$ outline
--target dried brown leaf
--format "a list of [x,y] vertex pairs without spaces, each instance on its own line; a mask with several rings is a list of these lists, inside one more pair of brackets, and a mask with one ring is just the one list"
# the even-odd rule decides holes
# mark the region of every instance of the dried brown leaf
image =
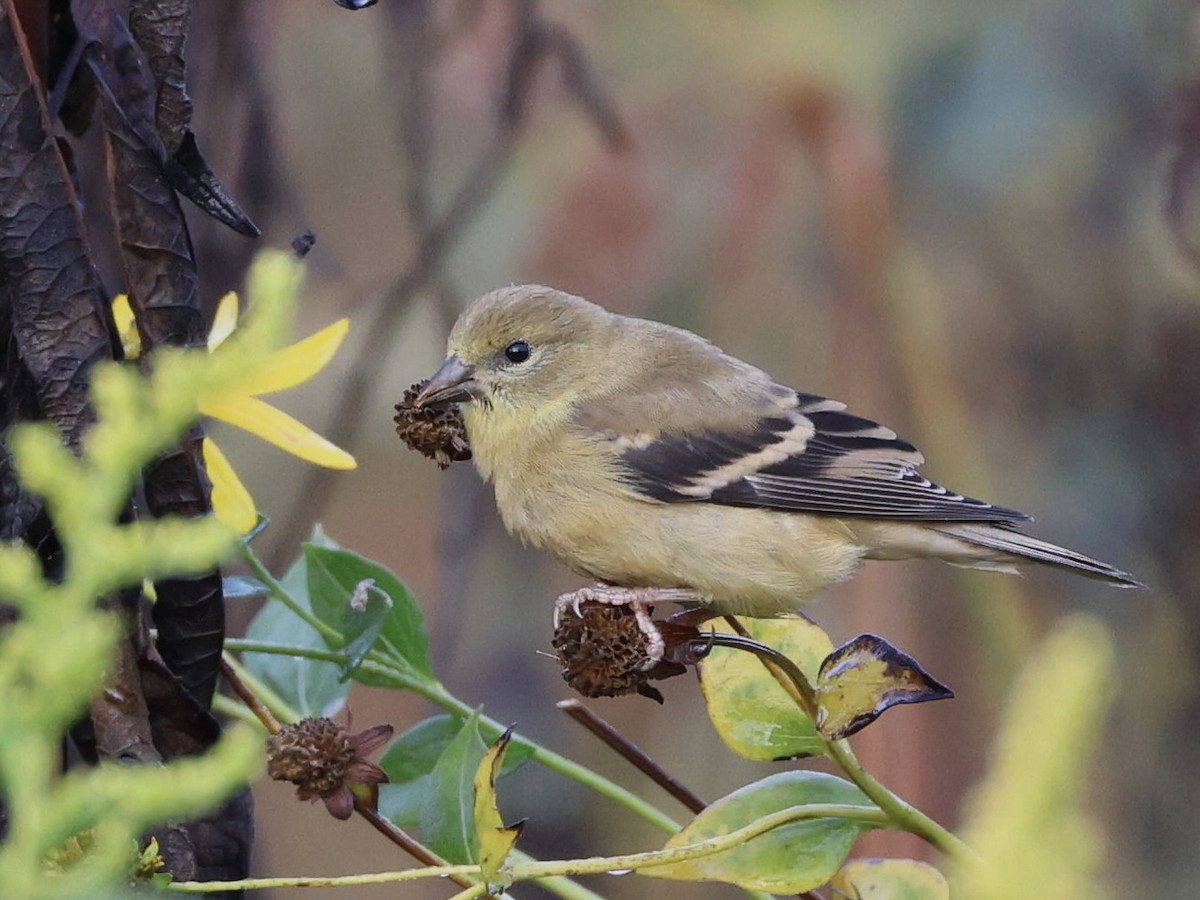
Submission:
[[5,285],[0,318],[10,320],[18,358],[30,377],[41,414],[57,424],[69,444],[76,445],[90,419],[87,400],[89,369],[96,361],[112,357],[113,351],[106,323],[105,297],[91,261],[65,161],[60,153],[10,0],[0,7],[0,144],[5,150],[0,156],[0,279]]
[[156,86],[155,124],[168,153],[174,154],[181,146],[191,121],[192,103],[186,92],[185,77],[186,66],[183,52],[191,13],[191,0],[130,0],[128,20],[131,35],[144,52]]

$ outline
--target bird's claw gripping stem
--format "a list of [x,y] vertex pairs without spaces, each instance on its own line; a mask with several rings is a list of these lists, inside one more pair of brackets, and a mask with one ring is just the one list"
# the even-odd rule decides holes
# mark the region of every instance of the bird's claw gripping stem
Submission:
[[651,611],[656,603],[667,602],[695,602],[701,598],[692,590],[671,588],[621,587],[598,583],[559,596],[555,602],[553,621],[554,627],[558,627],[560,616],[569,609],[578,618],[583,618],[580,609],[582,603],[595,602],[616,606],[629,606],[646,641],[645,651],[647,660],[642,669],[651,669],[662,660],[665,650],[665,643],[659,630],[651,618]]

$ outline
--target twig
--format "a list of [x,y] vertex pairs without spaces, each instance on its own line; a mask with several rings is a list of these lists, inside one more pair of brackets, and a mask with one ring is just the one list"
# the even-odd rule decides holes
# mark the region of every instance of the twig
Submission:
[[708,804],[664,769],[640,748],[621,735],[614,727],[575,699],[558,702],[557,707],[583,726],[695,814],[705,809]]
[[227,685],[254,714],[271,735],[279,732],[282,726],[280,722],[252,690],[248,687],[223,655],[220,662],[220,672]]
[[387,8],[394,25],[391,36],[398,42],[397,51],[389,55],[393,61],[392,80],[406,87],[397,93],[400,101],[397,117],[400,141],[407,163],[405,201],[408,217],[419,233],[427,233],[431,218],[431,167],[433,124],[433,108],[430,89],[432,71],[439,49],[434,37],[433,20],[433,4],[428,0],[417,0],[401,4],[389,4]]
[[[410,94],[401,117],[401,140],[410,170],[406,207],[418,235],[418,247],[407,269],[397,278],[369,322],[361,327],[366,336],[327,433],[334,443],[353,450],[364,420],[363,409],[374,385],[378,361],[385,358],[393,343],[396,327],[419,292],[440,279],[442,265],[480,209],[488,202],[509,164],[525,119],[525,100],[536,70],[548,56],[563,60],[572,97],[597,126],[611,148],[622,150],[629,144],[624,128],[587,64],[583,50],[565,30],[541,20],[535,0],[516,0],[514,7],[514,34],[504,88],[499,98],[493,135],[440,217],[432,216],[428,181],[431,152],[428,128],[432,115],[426,82],[436,48],[421,51],[422,59],[414,62]],[[302,540],[310,521],[327,507],[334,486],[332,471],[313,467],[298,491],[304,514],[294,509],[276,540],[270,562],[275,565]],[[428,43],[434,43],[428,32],[432,3],[412,14],[424,16],[419,26]],[[443,301],[437,306],[443,318],[449,317],[450,307]]]
[[[447,862],[412,838],[380,814],[361,798],[354,795],[354,810],[381,834],[424,866],[449,866]],[[220,664],[221,674],[230,688],[254,714],[271,734],[277,734],[282,726],[280,722],[245,683],[226,659],[222,658]],[[473,887],[477,882],[462,874],[452,873],[446,876],[464,888]]]
[[[354,810],[381,834],[419,862],[426,866],[450,866],[448,862],[415,840],[389,820],[380,815],[378,811],[356,795],[354,799]],[[451,874],[446,877],[465,888],[472,888],[478,883],[463,874]]]

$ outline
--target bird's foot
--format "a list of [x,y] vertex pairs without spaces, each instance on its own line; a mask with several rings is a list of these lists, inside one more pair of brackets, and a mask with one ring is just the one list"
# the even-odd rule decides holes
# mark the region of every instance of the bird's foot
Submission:
[[664,658],[665,643],[661,633],[650,617],[655,604],[663,602],[698,602],[701,598],[696,592],[688,589],[666,588],[629,588],[598,583],[559,596],[555,603],[553,623],[557,631],[560,616],[569,609],[578,618],[582,618],[580,604],[588,602],[596,602],[614,606],[628,606],[634,614],[639,629],[646,641],[645,653],[648,661],[641,667],[645,670],[651,669]]

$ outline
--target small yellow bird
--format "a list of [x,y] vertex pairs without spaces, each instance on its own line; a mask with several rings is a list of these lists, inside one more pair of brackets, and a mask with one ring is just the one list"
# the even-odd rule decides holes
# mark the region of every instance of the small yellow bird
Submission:
[[660,323],[615,314],[576,296],[543,286],[523,285],[491,291],[464,310],[449,335],[446,361],[418,395],[417,406],[460,402],[473,457],[482,477],[494,484],[496,502],[508,531],[598,584],[558,598],[557,612],[585,600],[631,604],[656,653],[662,652],[647,611],[655,601],[697,602],[721,613],[766,617],[797,610],[819,590],[850,577],[866,559],[936,558],[960,566],[1013,572],[1017,563],[1039,562],[1125,587],[1142,586],[1132,576],[1096,559],[1020,534],[1014,527],[1028,515],[950,492],[919,475],[922,454],[888,428],[845,411],[845,404],[778,385],[768,375],[690,332]]

